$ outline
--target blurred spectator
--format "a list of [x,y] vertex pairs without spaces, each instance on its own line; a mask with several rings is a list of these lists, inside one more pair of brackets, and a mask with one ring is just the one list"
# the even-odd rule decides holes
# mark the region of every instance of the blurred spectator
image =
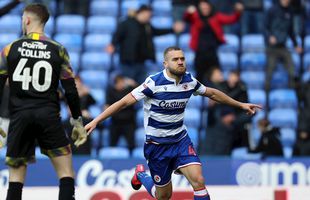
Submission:
[[196,77],[199,81],[204,83],[206,78],[206,74],[210,73],[211,68],[215,67],[219,67],[219,60],[217,54],[217,49],[221,44],[225,43],[225,40],[223,31],[222,26],[228,24],[232,24],[238,21],[240,17],[243,10],[243,6],[240,2],[235,4],[235,11],[233,14],[229,15],[220,12],[216,12],[211,4],[206,0],[201,0],[198,5],[198,9],[194,6],[189,6],[184,16],[185,20],[190,23],[191,26],[190,31],[191,35],[190,46],[195,52],[195,58],[194,63],[196,71]]
[[122,70],[122,74],[133,79],[139,83],[141,83],[145,80],[146,74],[146,70],[144,64],[146,60],[150,60],[155,61],[155,49],[153,41],[153,37],[156,36],[171,33],[174,31],[179,32],[183,31],[183,27],[178,26],[174,26],[174,30],[172,29],[158,29],[154,27],[150,24],[152,13],[152,8],[143,4],[136,12],[134,16],[130,16],[119,24],[116,31],[113,36],[112,40],[112,44],[108,45],[106,49],[108,53],[114,53],[116,47],[119,47],[120,59],[120,69]]
[[[178,26],[182,26],[184,30],[185,28],[185,24],[183,20],[183,17],[186,10],[188,6],[193,5],[197,6],[196,5],[198,4],[199,0],[172,0],[172,15],[174,24]],[[178,36],[177,41],[179,41],[179,37]]]
[[188,6],[193,5],[197,5],[199,0],[172,0],[172,15],[174,22],[183,21],[183,16]]
[[[207,82],[206,86],[215,88],[219,90],[223,91],[223,84],[225,80],[224,79],[222,72],[219,68],[214,68],[210,70],[210,75],[208,78],[209,81]],[[208,127],[214,127],[219,117],[219,108],[223,105],[219,104],[218,104],[214,101],[210,99],[209,99],[208,103],[208,107],[207,109],[208,113],[207,124]]]
[[[238,71],[231,71],[229,74],[227,81],[223,82],[222,90],[225,93],[229,96],[239,101],[244,102],[248,102],[247,88],[244,82],[240,80],[240,75]],[[250,124],[251,120],[251,116],[250,116],[245,113],[240,109],[236,108],[234,108],[235,119],[234,124],[234,142],[233,147],[248,146],[248,125]]]
[[250,149],[249,152],[254,153],[262,153],[262,158],[264,158],[272,156],[283,156],[283,148],[280,139],[280,132],[279,128],[272,127],[271,123],[266,119],[262,119],[258,121],[258,126],[260,130],[261,134],[258,144],[254,149]]
[[8,13],[13,9],[21,2],[23,1],[21,0],[12,0],[12,1],[8,3],[4,6],[0,8],[0,17]]
[[90,2],[90,0],[63,0],[64,12],[64,14],[76,14],[81,15],[88,16],[89,12]]
[[[110,146],[116,146],[119,140],[122,135],[124,136],[127,142],[128,148],[131,153],[135,146],[135,141],[136,119],[136,110],[134,105],[127,107],[111,117],[110,134]],[[131,79],[124,77],[121,75],[116,75],[114,80],[114,84],[107,90],[106,99],[106,108],[122,98],[131,91],[137,86],[136,82]]]
[[[75,80],[76,86],[80,99],[80,103],[82,115],[83,123],[86,124],[90,122],[93,119],[89,111],[89,107],[92,105],[96,104],[95,100],[91,95],[88,87],[84,84],[79,76],[76,76]],[[88,156],[91,152],[91,140],[87,140],[85,143],[78,148],[75,147],[75,145],[71,144],[72,149],[74,154],[88,154]],[[67,132],[67,133],[71,133],[72,127],[70,123],[69,119],[64,121],[64,125]],[[99,125],[98,129],[102,128]]]
[[[267,49],[266,50],[267,61],[266,78],[266,83],[265,87],[268,101],[269,92],[271,88],[271,83],[273,72],[275,69],[278,61],[281,60],[284,66],[287,70],[289,75],[289,87],[294,89],[294,78],[295,74],[294,65],[290,51],[286,48],[286,42],[289,35],[292,40],[294,46],[297,53],[302,53],[302,48],[298,46],[293,28],[293,22],[292,13],[290,7],[290,0],[280,0],[280,4],[272,6],[268,12],[266,18],[265,41]],[[267,114],[269,110],[269,104],[267,100],[266,106]]]
[[310,102],[310,81],[304,83],[298,88],[299,108],[299,115],[297,133],[297,139],[294,148],[293,155],[296,156],[309,156],[310,154]]
[[305,36],[305,29],[306,13],[306,8],[305,1],[303,0],[291,0],[291,6],[293,14],[293,25],[295,34],[300,36],[303,37]]
[[246,0],[242,0],[242,2],[245,8],[242,18],[241,23],[241,31],[242,35],[248,34],[252,34],[263,33],[264,26],[263,21],[264,23],[263,17],[264,19],[264,4],[263,0],[250,0],[252,1]]
[[208,155],[230,155],[231,153],[234,137],[234,126],[235,116],[234,112],[231,108],[226,106],[222,106],[221,109],[220,113],[220,117],[215,126],[211,128],[207,128],[206,142],[205,147],[205,153]]

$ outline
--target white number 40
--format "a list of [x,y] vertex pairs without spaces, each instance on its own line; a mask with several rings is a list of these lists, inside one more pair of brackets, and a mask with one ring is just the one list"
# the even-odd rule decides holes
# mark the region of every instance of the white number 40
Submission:
[[[25,90],[29,90],[29,84],[32,83],[33,88],[38,91],[41,92],[48,90],[51,84],[52,74],[52,66],[46,61],[42,60],[35,63],[33,67],[32,76],[31,76],[30,72],[30,68],[24,68],[28,60],[27,58],[21,58],[13,74],[13,81],[23,82],[22,83],[22,89]],[[44,83],[42,84],[39,83],[39,78],[41,68],[44,68],[45,74],[44,79]]]

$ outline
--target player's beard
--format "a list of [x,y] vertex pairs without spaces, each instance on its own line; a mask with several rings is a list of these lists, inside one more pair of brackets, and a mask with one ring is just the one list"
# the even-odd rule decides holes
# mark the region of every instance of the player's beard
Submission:
[[186,67],[184,66],[183,65],[182,70],[178,70],[179,66],[175,69],[171,68],[168,68],[169,72],[174,75],[180,77],[182,77],[186,72]]

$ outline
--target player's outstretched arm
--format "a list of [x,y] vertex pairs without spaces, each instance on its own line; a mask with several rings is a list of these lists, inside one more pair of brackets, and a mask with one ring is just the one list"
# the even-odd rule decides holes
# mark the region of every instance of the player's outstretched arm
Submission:
[[255,114],[256,110],[258,109],[262,109],[262,107],[261,106],[256,104],[246,103],[240,102],[235,100],[224,93],[216,89],[207,87],[206,91],[204,94],[204,96],[208,97],[213,100],[219,103],[220,103],[232,106],[237,107],[247,112],[247,114],[251,115]]
[[106,119],[112,115],[129,106],[137,102],[137,100],[133,97],[131,93],[128,94],[120,100],[116,102],[110,106],[105,110],[98,116],[85,126],[85,128],[87,132],[87,134],[89,134],[96,128],[97,124]]

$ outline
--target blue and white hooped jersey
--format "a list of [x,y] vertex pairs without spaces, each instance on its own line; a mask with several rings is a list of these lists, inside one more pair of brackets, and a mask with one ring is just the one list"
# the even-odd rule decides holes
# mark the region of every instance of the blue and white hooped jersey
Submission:
[[144,111],[144,124],[146,135],[146,141],[161,144],[178,142],[187,135],[186,127],[183,123],[184,117],[184,112],[189,99],[192,94],[197,95],[201,95],[205,93],[206,87],[200,83],[189,73],[185,74],[179,84],[176,84],[175,79],[168,77],[166,70],[163,71],[148,77],[143,84],[133,90],[131,93],[136,100],[144,99],[144,103],[143,107]]

